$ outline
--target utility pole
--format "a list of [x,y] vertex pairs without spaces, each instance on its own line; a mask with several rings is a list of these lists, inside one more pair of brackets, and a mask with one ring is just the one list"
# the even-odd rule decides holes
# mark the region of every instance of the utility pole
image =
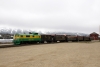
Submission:
[[100,24],[99,26],[99,36],[100,34]]
[[99,42],[100,40],[100,24],[99,26]]

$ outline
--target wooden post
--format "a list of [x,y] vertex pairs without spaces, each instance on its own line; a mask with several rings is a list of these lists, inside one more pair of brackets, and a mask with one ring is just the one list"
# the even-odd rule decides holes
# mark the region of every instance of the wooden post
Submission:
[[100,40],[100,24],[99,27],[99,36],[98,34],[99,38],[99,42]]

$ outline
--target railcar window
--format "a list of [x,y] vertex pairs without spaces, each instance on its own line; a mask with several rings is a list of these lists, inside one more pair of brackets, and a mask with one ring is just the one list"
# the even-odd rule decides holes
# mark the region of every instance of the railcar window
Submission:
[[34,33],[34,35],[38,35],[38,33]]
[[22,37],[23,37],[23,35],[19,35]]
[[30,35],[26,35],[26,37],[30,37]]
[[34,35],[33,36],[34,38]]

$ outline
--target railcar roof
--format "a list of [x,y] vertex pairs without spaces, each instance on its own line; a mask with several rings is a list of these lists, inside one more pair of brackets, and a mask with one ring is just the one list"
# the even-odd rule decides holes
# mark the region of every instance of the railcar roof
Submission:
[[[14,34],[17,35],[36,35],[34,34]],[[38,35],[39,35],[39,34],[38,33]]]

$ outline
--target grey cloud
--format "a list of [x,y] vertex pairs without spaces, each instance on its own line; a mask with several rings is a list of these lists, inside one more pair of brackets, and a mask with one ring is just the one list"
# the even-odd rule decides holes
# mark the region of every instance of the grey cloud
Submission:
[[62,0],[64,1],[60,0],[37,0],[39,1],[35,0],[4,0],[0,1],[0,25],[8,25],[8,27],[13,27],[30,29],[41,28],[42,30],[42,28],[46,29],[63,30],[77,32],[77,31],[79,32],[83,32],[90,33],[96,31],[94,32],[98,32],[98,28],[100,24],[100,7],[99,9],[100,5],[99,3],[100,1],[98,0]]

